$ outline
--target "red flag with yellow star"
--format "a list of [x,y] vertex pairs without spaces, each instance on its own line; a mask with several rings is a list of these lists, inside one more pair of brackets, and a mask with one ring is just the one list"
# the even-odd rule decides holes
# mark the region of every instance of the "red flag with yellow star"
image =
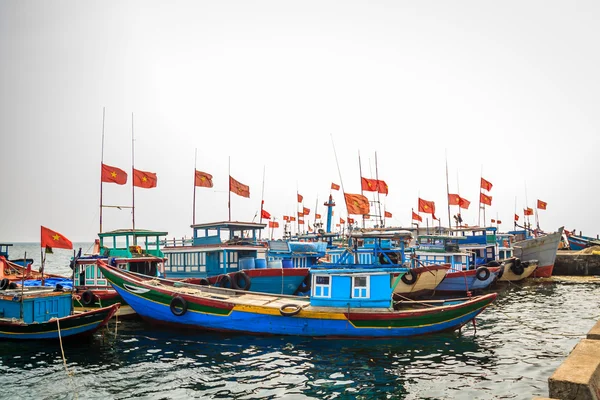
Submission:
[[234,193],[242,197],[250,198],[250,195],[249,186],[243,184],[236,180],[230,176],[229,179],[230,183],[229,184],[229,190]]
[[149,172],[133,169],[133,185],[137,187],[146,188],[153,188],[157,186],[157,177],[155,173]]
[[199,187],[203,187],[212,188],[213,186],[212,177],[213,179],[212,175],[198,170],[195,170],[195,186]]
[[369,214],[370,210],[370,206],[369,201],[365,196],[358,194],[352,194],[344,193],[348,214],[362,215]]
[[121,169],[104,164],[101,164],[102,168],[101,177],[101,182],[115,183],[121,185],[125,184],[127,181],[127,173]]
[[72,249],[73,247],[72,242],[65,237],[61,234],[45,227],[41,225],[41,247],[51,248],[55,248]]

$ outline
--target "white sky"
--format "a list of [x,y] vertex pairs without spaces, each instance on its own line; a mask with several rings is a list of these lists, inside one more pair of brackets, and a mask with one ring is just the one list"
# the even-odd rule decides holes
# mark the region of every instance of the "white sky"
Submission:
[[[448,224],[444,157],[447,150],[451,192],[459,192],[473,204],[462,216],[468,224],[476,224],[480,173],[493,184],[493,204],[486,216],[502,219],[501,229],[511,229],[516,197],[520,216],[527,196],[530,208],[538,198],[548,202],[548,211],[540,211],[541,228],[552,231],[563,225],[593,236],[600,232],[597,208],[598,182],[600,63],[600,3],[593,1],[456,1],[290,1],[22,1],[0,1],[0,131],[3,154],[0,160],[0,241],[39,241],[40,224],[60,232],[74,241],[92,241],[98,232],[102,111],[106,107],[104,163],[131,171],[131,112],[135,113],[135,168],[158,173],[157,189],[136,189],[136,227],[168,231],[173,236],[191,235],[194,148],[198,149],[197,168],[214,175],[215,188],[197,190],[197,223],[227,219],[228,156],[233,178],[250,186],[251,200],[232,195],[232,220],[251,221],[259,208],[263,169],[266,165],[265,208],[276,217],[295,212],[297,186],[312,214],[317,196],[321,215],[331,182],[340,183],[331,142],[333,134],[346,191],[358,194],[360,187],[357,153],[361,152],[364,176],[374,175],[374,154],[377,150],[379,176],[390,185],[385,207],[394,215],[387,225],[408,225],[418,197],[434,201],[444,224]],[[131,204],[131,173],[127,186],[104,184],[105,204]],[[104,230],[131,227],[130,211],[109,209],[104,212]],[[337,193],[336,218],[345,213],[342,195]]]

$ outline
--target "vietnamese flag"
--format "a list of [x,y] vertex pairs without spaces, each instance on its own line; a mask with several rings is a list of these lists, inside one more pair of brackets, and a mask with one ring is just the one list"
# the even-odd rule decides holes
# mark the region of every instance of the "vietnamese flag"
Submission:
[[334,190],[338,190],[340,189],[340,185],[333,183],[331,183],[331,189]]
[[270,219],[271,217],[270,212],[269,214],[266,210],[262,209],[261,212],[261,218],[264,219]]
[[305,207],[303,207],[303,214],[305,215],[309,215],[310,213],[310,209]]
[[533,209],[531,208],[528,208],[524,209],[524,214],[525,216],[529,216],[534,215]]
[[296,217],[292,216],[290,216],[289,219],[290,222],[292,222],[296,221]]
[[448,201],[449,205],[459,205],[460,207],[461,202],[461,198],[459,195],[455,194],[448,194]]
[[346,221],[344,219],[340,218],[340,224],[345,224]]
[[234,193],[242,197],[250,198],[250,195],[249,186],[243,184],[239,182],[230,176],[229,179],[229,190]]
[[413,211],[412,214],[412,220],[416,220],[417,221],[422,222],[422,217]]
[[487,191],[491,191],[493,184],[483,178],[481,178],[481,188]]
[[315,214],[315,218],[317,219],[321,219],[321,215],[319,214]]
[[492,196],[488,196],[482,193],[480,193],[480,202],[487,205],[491,206],[492,204]]
[[537,208],[539,209],[546,210],[547,204],[546,202],[539,200],[537,200]]
[[384,212],[384,217],[387,218],[392,218],[392,213],[391,213],[387,211]]
[[283,220],[289,222],[289,216],[283,216]]
[[297,214],[299,218],[304,216],[304,213],[302,212],[298,212]]
[[120,185],[124,185],[127,181],[127,173],[121,169],[104,164],[101,164],[101,182],[115,183]]
[[298,203],[302,203],[303,199],[303,196],[299,194],[297,194],[297,199]]
[[519,220],[519,216],[516,214],[514,214],[514,220],[517,221]]
[[501,224],[501,220],[497,220],[497,222],[496,220],[497,224]]
[[133,186],[144,188],[153,188],[157,186],[157,177],[155,173],[149,172],[133,169]]
[[298,219],[298,224],[300,225],[304,225],[304,220],[300,219]]
[[471,202],[461,197],[459,207],[463,209],[468,209]]
[[269,228],[279,228],[279,223],[275,221],[269,221]]
[[361,189],[364,191],[378,191],[379,189],[379,185],[378,181],[374,179],[370,179],[362,177],[361,178]]
[[382,194],[388,195],[388,185],[382,180],[378,180],[378,192]]
[[201,171],[195,170],[195,186],[201,187],[205,187],[209,188],[213,187],[212,176],[212,175]]
[[348,224],[354,224],[355,222],[355,220],[353,218],[349,217],[348,218]]
[[491,219],[491,223],[495,223],[497,221],[495,219]]
[[418,211],[420,212],[432,214],[435,220],[436,219],[434,215],[435,213],[435,203],[432,201],[427,201],[420,198],[418,200]]
[[365,196],[358,194],[352,194],[344,193],[345,200],[348,211],[348,214],[353,214],[362,215],[369,214],[370,210],[370,205],[368,200]]
[[55,248],[72,249],[73,247],[72,242],[65,237],[61,234],[45,227],[41,225],[41,247],[50,248],[50,249]]

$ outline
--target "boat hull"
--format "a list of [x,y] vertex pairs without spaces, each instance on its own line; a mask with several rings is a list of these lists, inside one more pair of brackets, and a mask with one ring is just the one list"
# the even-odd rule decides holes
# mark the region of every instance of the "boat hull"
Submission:
[[506,260],[502,263],[503,272],[501,276],[497,281],[502,282],[512,281],[510,282],[519,281],[525,279],[533,275],[536,270],[537,270],[538,266],[537,262],[534,260],[527,262],[528,265],[524,265],[523,272],[520,274],[515,273],[512,266],[515,262],[515,258]]
[[394,279],[399,280],[394,289],[394,294],[409,297],[424,295],[433,292],[445,278],[450,268],[450,265],[428,265],[410,269],[418,275],[414,284],[408,284],[398,278],[398,275],[394,275]]
[[551,277],[558,248],[562,236],[563,226],[558,231],[544,236],[517,242],[513,245],[514,251],[513,255],[521,259],[521,261],[528,261],[537,260],[538,265],[537,269],[533,272],[532,277]]
[[59,338],[59,326],[61,338],[76,336],[81,336],[90,335],[103,326],[109,321],[121,306],[117,303],[108,307],[47,321],[48,322],[27,324],[13,321],[0,320],[0,339],[17,340],[26,340],[55,339]]
[[[249,299],[242,304],[223,300],[214,295],[187,295],[162,287],[154,287],[130,274],[109,267],[103,269],[103,273],[119,293],[141,317],[154,322],[188,328],[258,334],[294,335],[316,337],[398,337],[420,335],[456,329],[473,319],[489,305],[496,297],[495,293],[444,306],[406,311],[395,311],[388,309],[356,309],[317,307],[311,307],[308,300],[296,300],[297,304],[302,304],[301,311],[292,316],[283,316],[273,303],[280,300],[285,303],[293,302],[291,298],[285,298],[257,293],[244,293]],[[183,315],[175,315],[171,310],[170,303],[175,296],[185,299],[188,309]],[[257,305],[256,299],[262,296],[272,305],[266,306]]]
[[462,271],[448,272],[443,280],[436,289],[436,292],[464,292],[478,290],[482,290],[490,286],[498,277],[500,271],[500,267],[489,267],[490,275],[484,280],[477,278],[477,269]]
[[[269,268],[265,269],[256,269],[242,270],[251,280],[249,291],[266,293],[290,295],[294,295],[310,272],[309,268]],[[211,284],[217,283],[220,276],[215,276],[208,279]],[[236,273],[227,274],[232,278]],[[189,278],[187,281],[190,282]]]

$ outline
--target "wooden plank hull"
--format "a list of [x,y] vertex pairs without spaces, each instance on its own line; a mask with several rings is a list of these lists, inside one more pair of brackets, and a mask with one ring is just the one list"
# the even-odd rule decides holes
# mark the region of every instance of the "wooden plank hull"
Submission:
[[563,226],[558,231],[547,235],[514,243],[513,247],[514,249],[513,255],[519,258],[523,261],[537,260],[538,265],[542,267],[533,272],[532,277],[551,277],[558,248],[562,236]]
[[400,279],[394,289],[394,294],[410,297],[428,294],[434,291],[445,278],[450,268],[450,265],[428,265],[411,269],[418,274],[415,284],[407,284]]
[[[148,320],[164,324],[190,328],[259,334],[294,335],[316,337],[400,337],[427,334],[456,329],[473,319],[497,297],[495,293],[436,307],[396,311],[389,308],[359,309],[312,307],[309,300],[303,298],[281,297],[271,295],[197,286],[177,290],[174,283],[162,280],[150,281],[146,278],[101,265],[102,272],[119,293],[138,314]],[[185,312],[176,316],[171,307],[174,298],[185,300],[187,307]],[[294,316],[282,316],[281,310],[285,304],[292,304],[300,310]]]
[[524,266],[523,271],[521,274],[514,272],[513,266],[515,261],[514,259],[510,259],[504,261],[501,267],[503,270],[502,276],[498,280],[499,282],[510,281],[519,281],[527,278],[533,275],[534,271],[538,268],[538,264],[533,260],[528,262],[528,265]]
[[62,338],[74,336],[80,336],[91,335],[98,329],[105,325],[108,321],[117,311],[120,305],[118,303],[111,306],[91,311],[51,320],[41,323],[26,324],[19,321],[0,320],[0,339],[21,340],[57,339],[59,336],[59,323],[60,325],[60,335]]
[[436,292],[452,292],[457,293],[478,290],[482,290],[490,286],[498,277],[500,271],[500,267],[489,267],[488,269],[490,273],[488,278],[483,280],[478,278],[476,269],[461,271],[449,272],[441,283],[436,287]]

